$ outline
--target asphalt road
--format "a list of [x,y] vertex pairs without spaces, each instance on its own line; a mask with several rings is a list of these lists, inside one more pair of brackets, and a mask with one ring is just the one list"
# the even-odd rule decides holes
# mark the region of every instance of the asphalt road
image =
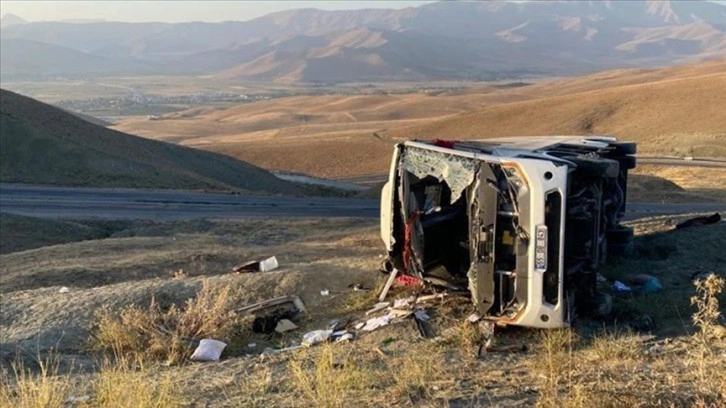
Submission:
[[[87,218],[116,219],[152,219],[159,220],[209,218],[222,218],[237,219],[253,217],[359,217],[376,218],[380,215],[378,200],[268,196],[247,196],[177,191],[31,186],[0,184],[0,212],[4,212],[37,217],[82,219]],[[678,204],[634,203],[629,205],[626,217],[631,219],[647,216],[696,212],[726,211],[726,204]]]

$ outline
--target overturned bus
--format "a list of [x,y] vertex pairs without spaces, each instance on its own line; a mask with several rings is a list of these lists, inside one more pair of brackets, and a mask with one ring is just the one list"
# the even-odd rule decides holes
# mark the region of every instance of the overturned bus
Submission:
[[608,296],[597,291],[597,271],[608,255],[632,252],[633,230],[620,224],[625,212],[628,171],[635,167],[636,145],[609,137],[549,136],[545,137],[523,137],[477,141],[408,141],[395,147],[388,181],[383,187],[381,199],[381,236],[388,252],[387,268],[423,279],[443,280],[453,286],[468,287],[479,314],[498,323],[543,328],[568,327],[574,314],[607,313]]

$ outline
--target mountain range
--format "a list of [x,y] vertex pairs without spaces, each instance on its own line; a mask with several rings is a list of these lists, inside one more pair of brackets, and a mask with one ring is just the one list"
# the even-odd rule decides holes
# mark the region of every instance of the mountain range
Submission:
[[284,83],[333,83],[344,82],[453,79],[484,80],[581,74],[616,67],[643,67],[726,57],[726,6],[717,3],[690,1],[606,1],[456,2],[445,1],[397,10],[375,9],[332,11],[301,9],[273,13],[252,20],[211,23],[27,22],[16,16],[4,16],[0,35],[2,54],[0,72],[4,80],[113,75],[176,74],[208,75],[233,81],[253,81]]

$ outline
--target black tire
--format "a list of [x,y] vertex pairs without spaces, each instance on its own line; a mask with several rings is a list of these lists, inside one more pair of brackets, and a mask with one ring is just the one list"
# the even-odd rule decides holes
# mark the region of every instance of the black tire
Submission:
[[608,245],[607,250],[608,254],[629,256],[633,254],[634,250],[634,230],[630,227],[619,226],[616,229],[608,230],[606,234]]
[[609,244],[625,244],[629,242],[633,242],[634,236],[634,232],[633,228],[619,225],[617,228],[606,231],[606,237]]
[[615,150],[616,155],[621,156],[629,155],[633,155],[637,153],[637,144],[633,142],[621,142],[619,143],[615,143],[611,145]]
[[637,162],[636,157],[632,156],[621,156],[623,157],[618,157],[617,159],[620,164],[620,168],[630,170],[636,167]]
[[576,164],[579,171],[585,175],[612,178],[618,177],[620,168],[619,162],[617,160],[595,157],[574,157],[572,158],[566,158]]
[[625,256],[631,256],[634,252],[634,244],[632,241],[627,243],[618,243],[608,244],[608,253],[611,254]]

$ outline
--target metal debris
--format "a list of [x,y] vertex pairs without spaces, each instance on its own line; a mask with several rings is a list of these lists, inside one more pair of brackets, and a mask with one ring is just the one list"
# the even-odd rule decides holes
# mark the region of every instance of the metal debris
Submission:
[[247,272],[265,272],[273,270],[278,268],[279,264],[275,256],[273,256],[260,261],[257,260],[245,262],[237,265],[232,268],[233,271],[238,273]]
[[366,312],[366,315],[370,315],[376,313],[385,309],[389,307],[390,306],[390,302],[379,302],[371,309]]
[[298,326],[288,319],[282,319],[277,322],[277,324],[274,330],[278,333],[282,333],[294,330],[298,328]]

